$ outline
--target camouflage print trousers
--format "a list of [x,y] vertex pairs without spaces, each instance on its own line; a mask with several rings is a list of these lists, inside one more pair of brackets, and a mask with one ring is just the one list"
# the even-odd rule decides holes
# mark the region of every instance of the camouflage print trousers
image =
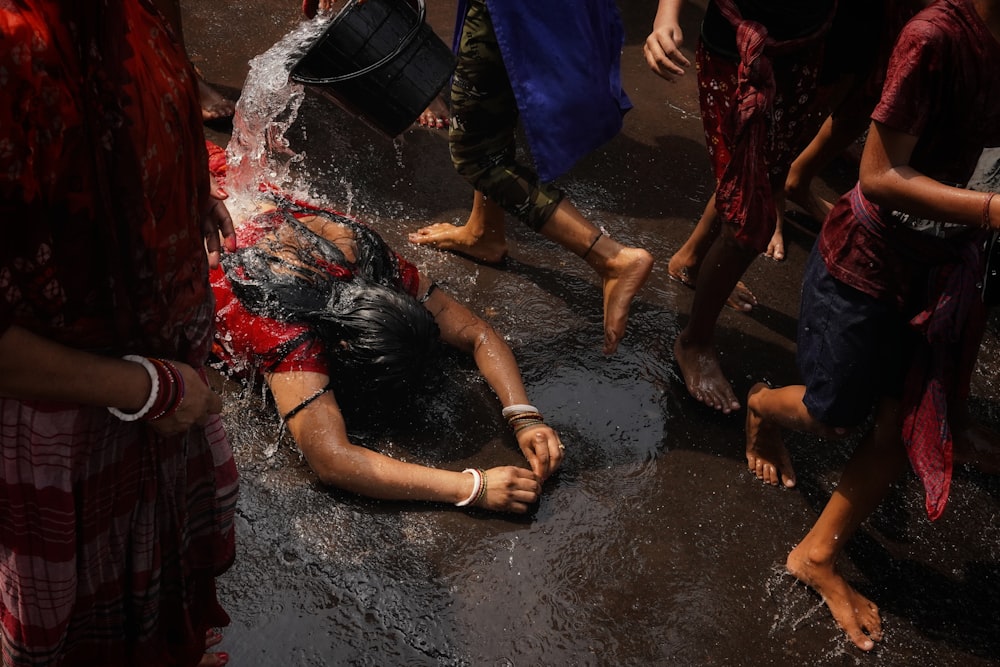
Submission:
[[449,133],[450,152],[457,172],[487,197],[536,231],[549,219],[563,197],[562,190],[541,182],[534,170],[516,161],[515,133],[518,120],[518,109],[485,0],[469,0],[458,52],[458,62],[451,89],[451,125]]

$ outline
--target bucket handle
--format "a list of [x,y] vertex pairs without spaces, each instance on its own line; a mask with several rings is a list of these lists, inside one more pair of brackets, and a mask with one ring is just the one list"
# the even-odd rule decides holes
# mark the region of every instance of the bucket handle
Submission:
[[[317,78],[293,74],[291,78],[300,83],[319,85],[327,85],[361,77],[385,65],[399,55],[410,43],[415,37],[424,23],[426,12],[425,0],[416,0],[418,15],[414,25],[402,39],[394,50],[376,62],[354,72],[333,77]],[[359,4],[365,0],[357,0],[351,4]]]

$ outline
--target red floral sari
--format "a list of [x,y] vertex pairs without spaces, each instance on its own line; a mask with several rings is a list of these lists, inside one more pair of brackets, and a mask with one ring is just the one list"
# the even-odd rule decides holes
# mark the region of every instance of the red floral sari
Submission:
[[[210,345],[213,309],[199,214],[209,189],[199,105],[191,66],[155,11],[139,0],[112,0],[96,3],[67,0],[9,0],[0,4],[0,183],[0,335],[13,324],[66,345],[115,356],[130,353],[162,356],[202,367]],[[238,483],[231,452],[219,419],[178,437],[162,438],[142,422],[122,423],[100,407],[0,398],[0,635],[4,665],[196,665],[203,651],[206,629],[229,622],[216,599],[214,577],[228,567],[234,552],[232,521]]]

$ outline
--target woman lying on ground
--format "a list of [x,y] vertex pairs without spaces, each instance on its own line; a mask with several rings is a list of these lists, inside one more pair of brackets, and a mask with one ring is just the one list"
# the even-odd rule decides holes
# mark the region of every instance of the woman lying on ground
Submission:
[[[211,278],[217,301],[217,353],[231,368],[263,373],[281,417],[313,470],[324,483],[363,495],[383,499],[437,501],[523,514],[538,499],[542,483],[561,465],[564,449],[557,435],[529,403],[517,364],[509,347],[491,326],[439,289],[408,262],[397,256],[371,228],[336,213],[272,196],[273,201],[238,230],[238,252],[228,254]],[[334,389],[369,390],[380,396],[419,377],[438,340],[470,353],[500,402],[531,469],[510,466],[453,472],[400,461],[351,443]]]

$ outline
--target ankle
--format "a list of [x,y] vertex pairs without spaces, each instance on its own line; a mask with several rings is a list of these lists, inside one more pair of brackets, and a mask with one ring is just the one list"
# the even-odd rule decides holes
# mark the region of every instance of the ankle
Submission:
[[615,268],[616,261],[625,247],[602,231],[597,231],[588,246],[578,255],[589,265],[601,274],[611,273]]

